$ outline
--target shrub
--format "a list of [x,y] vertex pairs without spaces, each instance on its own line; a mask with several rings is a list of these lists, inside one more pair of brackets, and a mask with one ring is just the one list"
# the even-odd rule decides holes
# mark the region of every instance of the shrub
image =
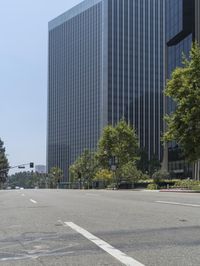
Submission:
[[147,186],[148,191],[149,190],[154,190],[158,189],[158,185],[154,183],[150,184]]
[[116,183],[112,183],[108,185],[107,184],[107,189],[116,189],[117,188],[117,184]]
[[113,180],[113,173],[110,171],[106,169],[100,169],[96,174],[94,178],[94,181],[102,181],[106,183],[106,184],[110,184]]
[[167,171],[163,170],[158,170],[160,171],[156,171],[152,176],[152,178],[155,184],[158,184],[161,180],[168,179],[169,177],[169,173]]
[[198,181],[187,179],[183,179],[185,180],[179,180],[175,182],[174,187],[177,188],[185,188],[195,190],[200,190],[200,181]]

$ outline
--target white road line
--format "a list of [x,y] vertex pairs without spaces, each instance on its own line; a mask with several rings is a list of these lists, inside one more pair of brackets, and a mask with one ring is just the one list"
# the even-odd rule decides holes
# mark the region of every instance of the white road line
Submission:
[[31,202],[35,204],[37,204],[37,201],[36,201],[32,199],[30,199]]
[[121,262],[125,265],[130,266],[145,266],[131,257],[127,256],[126,254],[115,248],[106,242],[99,238],[82,228],[75,224],[71,222],[65,222],[65,224],[74,230],[79,233],[92,242],[105,251],[115,258]]
[[196,204],[192,204],[184,203],[175,202],[161,201],[156,201],[156,203],[168,204],[175,205],[185,206],[196,207],[200,207],[200,205]]

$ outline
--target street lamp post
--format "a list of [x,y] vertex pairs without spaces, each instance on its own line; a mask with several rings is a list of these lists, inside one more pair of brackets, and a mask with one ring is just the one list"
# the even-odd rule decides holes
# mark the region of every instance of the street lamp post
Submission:
[[87,183],[87,187],[89,190],[89,179],[90,177],[88,172],[90,168],[87,164],[86,169],[86,173],[87,171],[86,177]]
[[78,172],[78,177],[79,185],[79,189],[81,189],[81,174],[82,173]]
[[117,187],[118,189],[118,183],[116,175],[116,171],[118,164],[118,158],[116,156],[112,156],[112,157],[109,161],[109,165],[112,172],[113,172],[113,176],[115,176],[115,179]]

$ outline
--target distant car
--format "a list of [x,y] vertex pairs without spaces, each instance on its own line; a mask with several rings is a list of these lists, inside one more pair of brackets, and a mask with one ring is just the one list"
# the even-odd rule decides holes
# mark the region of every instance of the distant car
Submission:
[[5,188],[8,190],[11,190],[11,187],[9,186]]
[[20,187],[20,190],[23,190],[24,188],[25,187]]
[[20,189],[20,187],[19,186],[15,186],[15,189]]

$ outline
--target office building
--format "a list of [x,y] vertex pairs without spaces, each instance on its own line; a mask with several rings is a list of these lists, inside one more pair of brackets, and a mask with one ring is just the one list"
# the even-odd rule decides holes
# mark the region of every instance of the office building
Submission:
[[[170,78],[172,71],[178,66],[182,66],[183,54],[188,58],[192,44],[195,40],[200,41],[200,0],[166,0],[166,30],[167,52],[167,78]],[[176,142],[169,143],[168,152],[168,165],[169,171],[180,177],[180,176],[187,177],[192,175],[192,169],[183,156],[181,151]],[[167,99],[166,112],[169,113],[175,109],[175,104],[171,99]]]
[[155,154],[158,159],[162,159],[162,146],[160,142],[163,129],[163,88],[165,80],[165,2],[154,0],[86,0],[53,20],[49,22],[48,101],[48,130],[47,159],[48,169],[54,166],[62,167],[67,178],[68,168],[85,148],[95,150],[103,127],[109,124],[115,125],[123,116],[128,123],[135,125],[139,137],[140,145],[147,150],[149,159]]
[[200,44],[200,2],[199,0],[195,0],[195,38]]

